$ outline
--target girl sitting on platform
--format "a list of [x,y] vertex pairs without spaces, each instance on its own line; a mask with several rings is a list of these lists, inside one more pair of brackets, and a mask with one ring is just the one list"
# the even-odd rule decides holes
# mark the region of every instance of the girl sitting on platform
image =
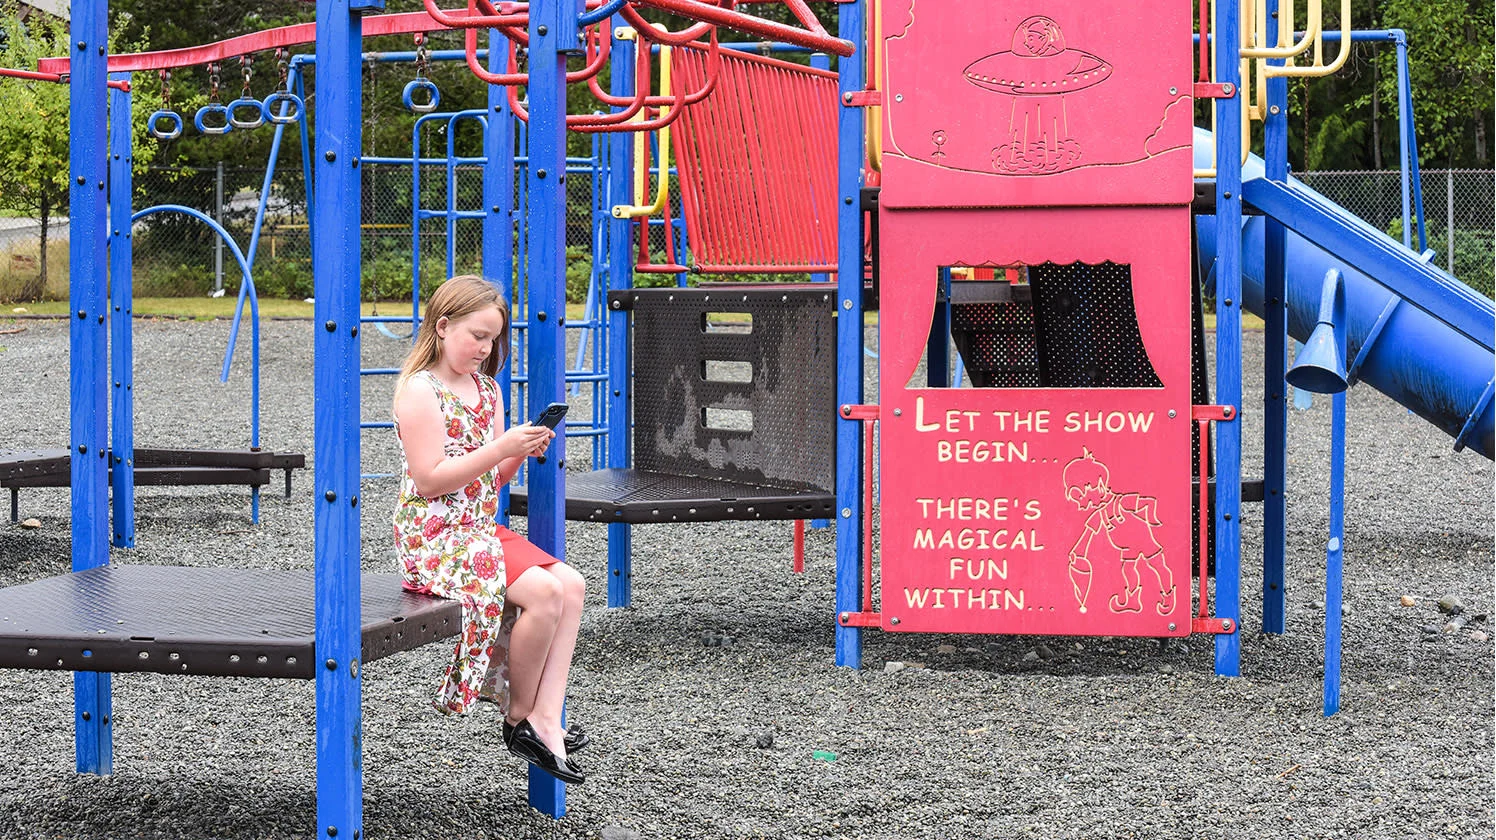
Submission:
[[405,463],[394,523],[396,547],[407,588],[462,602],[462,634],[433,704],[444,713],[467,713],[478,700],[490,700],[506,711],[502,734],[507,749],[566,783],[581,783],[583,774],[569,755],[584,746],[587,738],[578,728],[562,729],[563,704],[583,603],[584,581],[579,573],[497,522],[499,488],[512,479],[528,457],[543,455],[556,432],[528,422],[505,430],[503,398],[494,378],[509,349],[509,309],[498,288],[471,274],[450,279],[434,292],[396,387],[393,416]]

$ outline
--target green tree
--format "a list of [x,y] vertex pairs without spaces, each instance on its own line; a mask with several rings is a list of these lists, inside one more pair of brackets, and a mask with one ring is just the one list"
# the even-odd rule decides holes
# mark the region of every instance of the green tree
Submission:
[[[1427,165],[1436,162],[1450,166],[1489,167],[1493,105],[1493,5],[1490,0],[1380,0],[1382,27],[1404,29],[1408,35],[1409,71],[1420,157]],[[1395,54],[1389,49],[1380,57],[1379,94],[1382,102],[1394,109],[1397,103]]]
[[[0,79],[0,208],[36,217],[40,223],[41,241],[39,275],[17,294],[23,299],[41,298],[47,285],[49,228],[54,216],[65,209],[68,195],[69,153],[69,86],[52,82]],[[69,31],[66,21],[40,14],[29,15],[23,23],[15,2],[0,1],[0,64],[34,70],[38,58],[68,54]],[[134,135],[143,138],[145,121],[139,108],[134,110]],[[136,162],[141,165],[149,160],[151,151],[137,143]]]

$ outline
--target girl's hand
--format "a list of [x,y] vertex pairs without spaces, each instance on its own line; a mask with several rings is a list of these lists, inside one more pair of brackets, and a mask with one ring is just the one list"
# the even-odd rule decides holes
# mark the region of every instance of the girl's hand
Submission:
[[533,449],[528,453],[529,457],[539,457],[543,455],[556,435],[555,431],[545,426],[536,426],[535,428],[542,430],[546,433],[542,441]]
[[508,428],[494,443],[500,454],[502,460],[517,456],[528,456],[542,454],[555,433],[549,428],[526,423]]

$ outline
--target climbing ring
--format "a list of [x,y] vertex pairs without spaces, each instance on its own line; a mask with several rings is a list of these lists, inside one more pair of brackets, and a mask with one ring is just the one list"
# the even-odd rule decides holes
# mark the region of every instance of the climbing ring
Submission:
[[[248,96],[231,101],[227,106],[229,123],[233,128],[242,129],[253,129],[262,126],[265,122],[265,113],[263,103],[259,100]],[[249,112],[244,116],[240,116],[244,111]]]
[[[299,96],[285,91],[276,91],[267,96],[263,102],[263,112],[266,118],[270,123],[279,125],[296,123],[301,117],[304,111],[304,102]],[[292,106],[282,113],[284,104]]]
[[[196,113],[194,119],[194,125],[199,132],[208,135],[219,135],[228,133],[232,127],[229,121],[229,107],[219,104],[212,104],[201,107]],[[216,125],[210,125],[205,121],[210,117],[222,117],[223,123]]]
[[[175,139],[181,135],[183,128],[183,118],[178,114],[168,110],[157,110],[148,117],[147,128],[150,134],[158,139],[165,140]],[[161,126],[162,122],[166,122],[168,126]]]
[[[440,100],[440,94],[434,83],[425,78],[417,78],[408,83],[403,90],[402,99],[406,108],[415,113],[429,113],[435,110]],[[424,102],[417,102],[417,96],[423,92],[426,98]]]

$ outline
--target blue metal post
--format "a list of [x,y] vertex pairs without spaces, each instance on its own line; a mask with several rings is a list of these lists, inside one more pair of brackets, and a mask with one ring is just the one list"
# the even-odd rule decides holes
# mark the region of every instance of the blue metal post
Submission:
[[[507,100],[507,89],[497,85],[488,85],[486,129],[484,135],[484,214],[481,259],[483,275],[499,286],[505,299],[512,302],[513,290],[514,119]],[[497,30],[488,30],[488,70],[501,73],[507,58],[507,39]],[[503,401],[506,428],[512,419],[511,409],[512,359],[507,357],[497,377]],[[501,490],[501,502],[498,514],[500,521],[507,523],[509,506],[509,488],[506,484]]]
[[[609,309],[607,334],[609,346],[608,468],[627,469],[631,463],[631,378],[632,368],[629,312]],[[625,607],[631,604],[632,527],[625,523],[610,523],[608,529],[608,607]],[[608,192],[610,205],[631,205],[632,141],[631,133],[608,133]],[[608,290],[625,290],[632,287],[632,221],[614,217],[609,223],[608,242]],[[613,38],[610,92],[618,96],[626,95],[634,86],[635,41]]]
[[314,310],[315,612],[316,679],[317,837],[359,838],[362,830],[360,536],[359,481],[360,325],[361,117],[362,93],[362,12],[383,7],[379,0],[316,0],[317,105],[315,155],[311,164],[316,182],[312,219],[326,226],[313,241]]
[[[1422,251],[1427,248],[1427,243],[1420,166],[1416,137],[1413,100],[1410,87],[1406,35],[1400,28],[1388,31],[1396,44],[1398,73],[1400,146],[1405,164],[1404,169],[1405,183],[1410,180],[1413,206],[1413,219],[1417,229],[1418,243],[1417,250]],[[1406,221],[1408,210],[1404,207],[1405,227],[1412,227]]]
[[[72,570],[79,571],[108,564],[109,554],[107,463],[109,394],[107,385],[106,280],[108,231],[106,205],[106,121],[87,118],[106,109],[107,1],[82,0],[73,4],[69,44],[73,43],[69,103],[72,116],[69,141],[70,287],[70,451]],[[81,773],[112,773],[111,682],[108,673],[74,672],[76,770]]]
[[[1345,453],[1346,393],[1341,391],[1334,394],[1332,400],[1332,426],[1329,524],[1330,536],[1327,544],[1325,657],[1323,713],[1327,717],[1339,711],[1342,634],[1343,508]],[[1343,359],[1345,335],[1344,324],[1337,325],[1337,335]]]
[[[131,93],[111,88],[110,93],[110,121],[109,192],[110,214],[109,259],[110,331],[112,418],[110,453],[113,469],[111,480],[113,546],[134,547],[133,405],[132,268],[131,208],[133,149],[131,127]],[[109,74],[112,79],[129,82],[131,73]]]
[[[1263,633],[1280,634],[1285,630],[1286,598],[1285,582],[1287,401],[1286,364],[1287,332],[1287,310],[1284,255],[1286,244],[1286,229],[1280,221],[1268,216],[1264,221],[1265,264],[1264,277],[1265,339],[1264,385],[1264,462]],[[1266,177],[1281,181],[1288,179],[1287,78],[1275,77],[1267,80],[1266,95],[1268,112],[1264,117],[1264,156]],[[1269,0],[1267,43],[1278,43],[1278,0]],[[1273,59],[1270,64],[1283,65],[1282,59]]]
[[[838,36],[858,46],[856,54],[838,61],[839,92],[837,180],[838,209],[837,374],[836,401],[838,406],[863,403],[863,244],[860,198],[864,152],[864,110],[846,105],[845,95],[863,90],[865,77],[864,31],[866,3],[859,1],[838,5]],[[874,467],[862,463],[861,445],[862,423],[838,414],[836,429],[836,613],[857,612],[870,606],[861,603],[864,552],[872,549],[862,543],[862,517],[873,513],[861,509],[862,470]],[[836,665],[861,668],[862,630],[836,623]]]
[[[530,39],[529,134],[527,184],[531,199],[527,221],[529,244],[529,395],[534,406],[565,400],[565,350],[566,99],[565,80],[567,51],[576,46],[577,16],[584,10],[581,0],[561,0],[544,6],[532,5],[528,30]],[[539,458],[528,474],[528,536],[539,548],[563,560],[565,551],[565,421],[557,430],[558,440],[548,457]],[[533,807],[558,819],[565,813],[564,785],[534,767],[530,768],[529,797]]]
[[1215,635],[1215,670],[1218,675],[1236,676],[1240,674],[1240,530],[1241,432],[1240,413],[1242,389],[1241,346],[1241,131],[1242,107],[1239,62],[1239,0],[1223,0],[1215,5],[1213,47],[1216,51],[1217,82],[1232,85],[1233,97],[1215,100],[1217,157],[1216,205],[1217,277],[1217,403],[1234,407],[1236,419],[1217,425],[1216,536],[1216,616],[1231,620],[1233,632]]

